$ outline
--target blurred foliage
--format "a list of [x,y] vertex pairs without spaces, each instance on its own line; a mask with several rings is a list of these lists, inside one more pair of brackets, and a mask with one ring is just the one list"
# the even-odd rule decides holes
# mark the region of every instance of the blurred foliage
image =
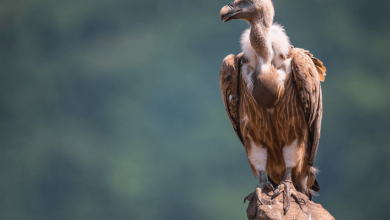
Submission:
[[[173,0],[158,1],[90,0],[2,0],[0,4],[0,61],[1,65],[0,98],[0,219],[37,219],[41,220],[84,219],[244,219],[246,205],[242,203],[243,198],[254,189],[257,183],[248,164],[244,150],[230,125],[221,99],[218,75],[222,59],[230,53],[239,54],[239,36],[248,25],[243,21],[233,21],[223,24],[219,18],[219,9],[230,1],[214,0],[183,1]],[[324,114],[321,140],[316,165],[322,172],[317,176],[323,190],[315,200],[320,203],[338,219],[384,219],[390,204],[390,141],[388,136],[390,131],[390,72],[388,65],[390,58],[390,1],[344,0],[302,0],[286,1],[274,0],[276,12],[275,21],[283,25],[295,46],[307,49],[324,62],[328,69],[326,81],[322,84],[324,100]]]

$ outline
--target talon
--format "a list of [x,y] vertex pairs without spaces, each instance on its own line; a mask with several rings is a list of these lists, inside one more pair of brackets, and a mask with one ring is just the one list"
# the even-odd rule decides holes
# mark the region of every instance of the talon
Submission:
[[260,203],[260,205],[263,205],[264,204],[259,196],[258,199]]
[[275,190],[271,183],[269,182],[267,182],[267,188],[273,191],[274,193]]
[[290,206],[290,204],[288,204],[284,211],[284,214],[285,216],[288,211]]
[[257,188],[256,186],[255,193],[260,203],[260,205],[263,205],[263,201],[261,199],[261,193],[262,191],[260,187],[258,186]]
[[286,215],[286,214],[289,209],[289,204],[284,211],[284,215]]
[[274,193],[271,197],[271,199],[273,199],[280,195],[280,194],[282,191],[282,189],[279,189],[279,186],[276,190],[275,192],[274,190]]
[[291,194],[300,204],[301,202],[304,203],[306,206],[306,200],[305,199],[300,197],[300,196],[293,192]]
[[290,204],[290,193],[289,186],[285,185],[284,200],[284,214],[285,216],[288,210],[289,210]]
[[253,199],[252,198],[254,193],[250,193],[249,195],[244,198],[244,202],[245,204],[247,199],[249,202]]
[[279,195],[280,195],[280,193],[282,192],[278,191],[276,192],[272,195],[271,199],[273,199]]

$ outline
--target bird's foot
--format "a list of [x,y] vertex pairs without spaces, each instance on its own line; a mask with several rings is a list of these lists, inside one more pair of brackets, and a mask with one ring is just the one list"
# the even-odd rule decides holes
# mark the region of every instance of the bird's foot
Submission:
[[285,216],[288,210],[289,210],[290,204],[290,200],[291,196],[295,198],[298,202],[299,204],[303,203],[306,204],[306,200],[305,199],[300,197],[292,182],[291,177],[290,175],[290,178],[286,178],[280,182],[277,188],[271,198],[271,201],[283,192],[284,197],[283,200],[283,206],[284,214]]
[[[261,205],[265,204],[264,200],[261,199],[261,194],[264,189],[268,189],[274,191],[274,189],[272,185],[269,181],[265,180],[266,181],[260,181],[260,182],[257,186],[254,192],[250,193],[249,195],[244,198],[244,202],[245,204],[246,200],[251,201],[253,198],[253,196],[256,196],[260,204]],[[271,203],[269,202],[268,202],[266,203]]]

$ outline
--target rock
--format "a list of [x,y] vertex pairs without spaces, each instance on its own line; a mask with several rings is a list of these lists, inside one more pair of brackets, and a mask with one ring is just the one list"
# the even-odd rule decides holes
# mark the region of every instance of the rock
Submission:
[[282,220],[286,219],[291,220],[334,220],[335,218],[326,210],[319,204],[313,202],[308,199],[308,197],[303,194],[298,192],[299,195],[306,200],[306,204],[303,202],[298,203],[298,202],[295,198],[291,197],[290,203],[290,207],[286,215],[284,215],[283,206],[283,192],[277,197],[272,200],[271,199],[273,192],[265,189],[262,193],[262,201],[265,203],[262,205],[258,205],[260,204],[256,196],[252,196],[252,197],[247,209],[247,216],[249,220]]

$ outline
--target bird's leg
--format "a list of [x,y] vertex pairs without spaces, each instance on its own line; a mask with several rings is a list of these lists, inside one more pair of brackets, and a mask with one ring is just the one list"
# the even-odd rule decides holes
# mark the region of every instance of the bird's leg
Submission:
[[305,203],[306,205],[306,200],[300,197],[297,192],[293,184],[292,179],[291,172],[292,168],[290,167],[289,166],[286,170],[286,172],[284,178],[279,184],[271,199],[273,199],[279,195],[280,195],[280,193],[284,192],[284,199],[283,204],[284,214],[286,214],[289,209],[290,205],[290,199],[292,195],[299,203],[301,201]]
[[270,190],[274,190],[273,186],[272,185],[267,179],[266,174],[264,170],[261,170],[258,175],[259,177],[259,183],[257,186],[255,190],[255,192],[251,193],[243,199],[245,204],[246,200],[251,201],[252,197],[255,195],[256,195],[261,205],[264,204],[262,200],[261,199],[261,193],[263,189],[267,188]]

